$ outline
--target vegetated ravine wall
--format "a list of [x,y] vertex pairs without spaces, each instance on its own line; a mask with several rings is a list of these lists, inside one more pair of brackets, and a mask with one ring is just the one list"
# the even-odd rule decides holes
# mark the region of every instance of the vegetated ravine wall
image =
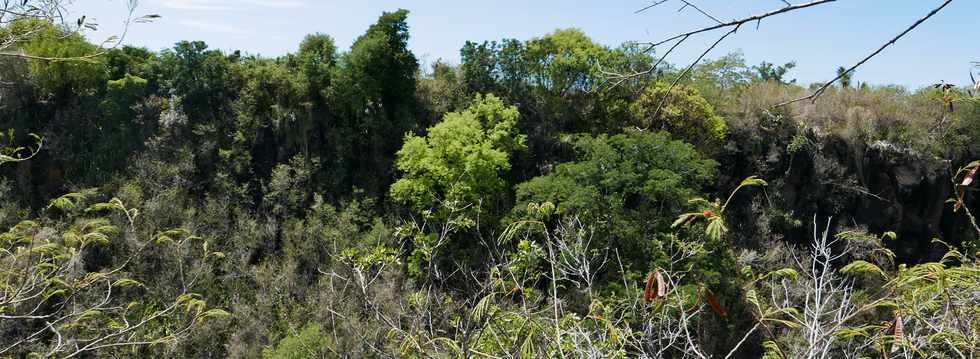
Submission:
[[[954,197],[951,176],[968,158],[951,161],[941,159],[883,141],[870,142],[833,135],[821,135],[809,130],[797,134],[777,128],[769,131],[771,136],[759,136],[756,131],[733,131],[724,153],[718,157],[721,164],[718,196],[724,195],[744,177],[755,175],[765,178],[770,185],[756,194],[740,194],[732,206],[735,240],[763,245],[759,238],[780,238],[796,243],[808,243],[813,235],[813,220],[817,220],[822,228],[829,218],[831,222],[831,234],[846,230],[865,230],[874,235],[893,230],[898,236],[897,240],[886,242],[902,262],[918,262],[941,257],[946,248],[932,239],[939,239],[954,245],[977,239],[964,212],[955,212],[947,200]],[[976,214],[980,209],[968,196],[967,203]]]

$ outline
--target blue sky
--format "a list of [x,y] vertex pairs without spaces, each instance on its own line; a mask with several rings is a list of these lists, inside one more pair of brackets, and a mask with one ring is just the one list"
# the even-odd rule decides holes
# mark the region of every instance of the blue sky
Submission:
[[[411,48],[424,64],[441,58],[457,64],[461,45],[467,40],[524,39],[543,35],[557,28],[580,28],[598,42],[613,46],[628,41],[655,41],[683,31],[710,24],[710,20],[690,9],[677,12],[681,2],[674,0],[639,14],[633,12],[650,2],[638,0],[610,1],[529,0],[463,1],[423,0],[403,1],[375,0],[141,0],[136,14],[158,14],[163,17],[154,23],[133,25],[125,42],[157,50],[170,47],[178,40],[204,40],[213,48],[271,56],[293,52],[306,34],[319,32],[331,35],[344,50],[383,12],[403,8],[410,10]],[[789,75],[805,83],[830,80],[838,66],[853,64],[942,2],[938,0],[843,0],[765,20],[758,30],[747,26],[708,55],[714,57],[741,50],[749,64],[796,61],[798,66]],[[980,12],[980,0],[955,0],[943,11],[857,71],[855,79],[875,84],[899,84],[915,88],[942,80],[962,85],[969,83],[970,61],[980,61],[980,50],[974,45],[980,35],[977,23]],[[126,9],[124,0],[76,0],[72,10],[98,19],[101,31],[87,34],[95,42],[119,31]],[[780,0],[693,0],[699,7],[726,21],[781,6]],[[721,33],[712,33],[689,42],[669,59],[675,64],[691,61]],[[796,3],[810,0],[790,0]]]

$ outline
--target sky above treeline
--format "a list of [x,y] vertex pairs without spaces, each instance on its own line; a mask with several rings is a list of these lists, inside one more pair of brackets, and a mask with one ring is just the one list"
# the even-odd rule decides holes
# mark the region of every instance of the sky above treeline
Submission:
[[[677,12],[683,2],[671,0],[645,11],[634,13],[654,1],[627,0],[623,1],[513,0],[477,1],[420,0],[404,1],[376,0],[142,0],[135,15],[158,14],[163,17],[152,23],[131,25],[124,43],[160,50],[182,40],[202,40],[214,48],[272,57],[294,52],[305,35],[319,32],[332,36],[340,49],[346,49],[383,12],[408,8],[412,50],[424,65],[442,59],[451,63],[459,63],[459,50],[465,41],[499,40],[503,38],[527,39],[541,36],[559,28],[579,28],[601,44],[614,46],[631,41],[657,41],[678,33],[712,24],[712,20],[690,8]],[[833,3],[770,18],[756,25],[746,26],[707,55],[713,59],[731,52],[742,52],[749,65],[764,61],[780,64],[795,60],[798,66],[788,74],[802,83],[824,82],[834,77],[836,67],[854,64],[940,4],[941,0],[840,0]],[[915,88],[943,81],[965,86],[969,81],[971,70],[980,75],[980,68],[972,68],[971,61],[980,61],[980,52],[974,43],[980,36],[977,18],[980,13],[980,0],[955,0],[942,11],[857,71],[854,80],[877,85],[897,84]],[[99,21],[100,30],[86,34],[95,43],[121,31],[128,0],[76,0],[72,6],[73,14],[84,14]],[[694,0],[698,7],[723,21],[784,7],[782,0]],[[688,64],[723,33],[714,31],[687,42],[667,60],[676,64]],[[789,0],[794,4],[811,0]]]

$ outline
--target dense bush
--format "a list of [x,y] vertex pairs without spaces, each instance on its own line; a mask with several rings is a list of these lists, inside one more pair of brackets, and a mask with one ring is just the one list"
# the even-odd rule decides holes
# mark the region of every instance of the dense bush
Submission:
[[683,141],[694,144],[699,150],[708,153],[716,151],[723,142],[727,132],[727,126],[725,122],[720,116],[716,115],[712,106],[695,89],[684,86],[673,88],[666,84],[658,83],[648,86],[645,92],[630,107],[636,126],[640,128],[667,131]]
[[557,214],[564,216],[575,216],[594,227],[596,246],[618,250],[626,263],[635,269],[642,269],[664,259],[663,248],[670,223],[687,205],[687,201],[701,195],[704,188],[714,178],[716,163],[699,155],[691,145],[671,138],[668,133],[631,130],[619,135],[581,136],[570,139],[578,155],[575,161],[557,165],[548,174],[517,185],[517,203],[513,211],[516,217],[526,216],[529,203],[552,202],[557,208]]

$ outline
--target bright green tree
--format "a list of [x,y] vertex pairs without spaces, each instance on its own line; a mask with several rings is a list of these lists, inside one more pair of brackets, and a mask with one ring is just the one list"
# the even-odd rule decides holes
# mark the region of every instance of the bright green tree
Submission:
[[521,127],[528,136],[528,147],[539,163],[516,162],[515,169],[532,176],[539,174],[540,162],[549,162],[563,155],[562,147],[557,138],[563,133],[617,133],[630,123],[629,105],[647,80],[646,76],[635,76],[629,79],[610,81],[610,73],[633,73],[636,69],[649,68],[651,60],[648,55],[631,46],[612,48],[598,44],[578,29],[560,29],[543,36],[525,41],[506,39],[499,42],[468,43],[462,48],[460,69],[464,89],[470,93],[493,93],[518,106],[523,116]]
[[321,326],[315,323],[309,323],[303,327],[300,331],[294,332],[283,338],[274,346],[266,347],[262,352],[262,358],[269,359],[291,359],[314,358],[323,358],[330,357],[328,350],[331,344],[328,335],[322,331]]
[[[518,126],[519,114],[516,107],[505,105],[502,100],[492,95],[476,97],[471,105],[465,111],[448,113],[441,122],[428,129],[426,136],[422,137],[409,133],[405,138],[405,144],[397,154],[396,167],[404,175],[390,187],[391,198],[407,205],[415,212],[425,214],[434,227],[451,221],[456,229],[470,229],[482,215],[484,220],[493,218],[504,203],[507,186],[504,176],[510,168],[510,161],[514,153],[525,149],[525,136],[519,133]],[[436,249],[436,243],[442,241],[447,233],[433,234],[431,229],[419,228],[427,233],[416,242],[417,248],[413,257],[417,259],[430,257]]]
[[517,125],[519,117],[516,107],[506,105],[494,95],[476,96],[472,105],[464,111],[447,114],[441,122],[428,130],[426,136],[406,135],[404,147],[397,153],[397,167],[404,175],[392,185],[390,192],[393,199],[407,204],[415,211],[434,210],[441,211],[439,203],[454,204],[471,207],[464,213],[473,218],[481,213],[479,208],[471,206],[482,201],[485,205],[492,205],[499,192],[506,190],[506,183],[502,177],[510,167],[510,160],[513,153],[525,149],[525,136],[518,133]]

